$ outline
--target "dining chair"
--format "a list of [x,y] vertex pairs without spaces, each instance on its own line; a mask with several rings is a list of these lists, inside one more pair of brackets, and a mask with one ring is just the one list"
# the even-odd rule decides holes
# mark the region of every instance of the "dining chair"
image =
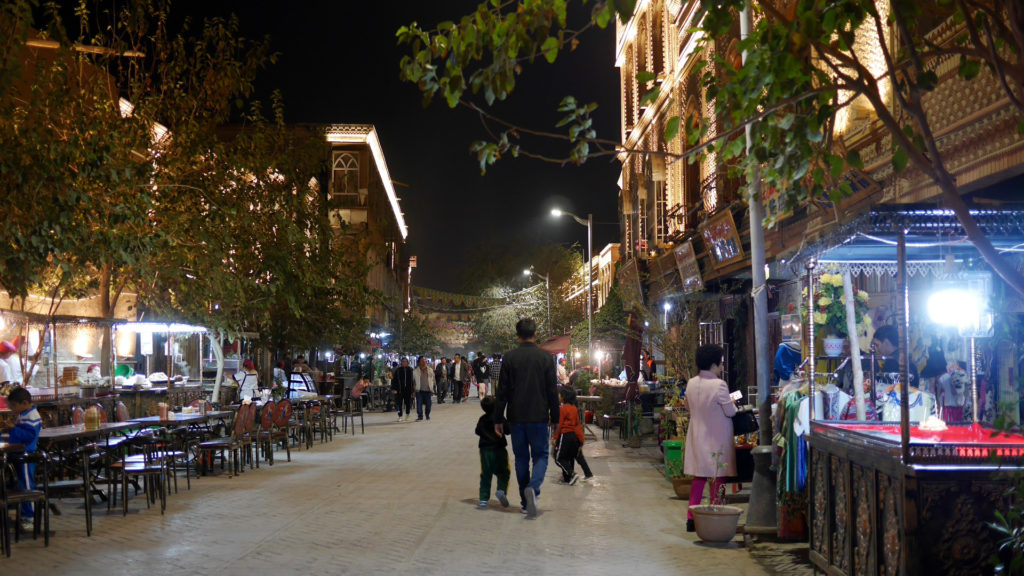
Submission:
[[[166,458],[161,455],[161,444],[150,435],[140,433],[122,444],[124,454],[121,459],[109,465],[110,474],[108,482],[117,477],[121,484],[122,514],[127,516],[128,486],[132,479],[141,480],[145,492],[147,508],[159,496],[162,516],[166,507],[168,464]],[[108,503],[108,510],[116,501],[117,491],[112,491]],[[136,494],[140,491],[136,483]]]
[[[10,531],[12,527],[7,512],[13,506],[16,512],[13,528],[16,542],[19,540],[22,520],[21,503],[33,503],[33,526],[32,535],[35,540],[42,528],[45,546],[49,546],[49,458],[46,452],[39,452],[12,454],[7,457],[7,471],[0,474],[0,500],[2,500],[2,536],[4,553],[10,558],[11,552]],[[35,467],[33,478],[35,482],[34,488],[23,490],[7,486],[7,478],[12,478],[16,470],[24,466]]]
[[212,467],[212,461],[215,455],[220,454],[222,469],[225,461],[225,451],[230,465],[232,475],[240,474],[244,468],[244,456],[252,446],[251,435],[254,428],[256,406],[252,404],[243,404],[238,410],[229,436],[205,441],[199,443],[199,452],[204,471],[208,459]]
[[[59,478],[66,476],[62,479],[49,481],[49,494],[51,499],[62,499],[66,497],[82,497],[84,501],[87,537],[91,535],[93,525],[92,518],[92,501],[93,495],[98,495],[103,499],[107,498],[103,491],[96,488],[94,482],[97,478],[95,473],[100,471],[103,454],[93,442],[76,447],[61,460],[51,459],[51,469],[55,468],[54,475]],[[64,466],[64,470],[59,470],[60,466]]]
[[349,396],[345,401],[346,407],[344,411],[342,428],[343,433],[348,430],[350,423],[353,436],[355,433],[355,418],[359,417],[361,426],[361,433],[365,435],[365,425],[362,399]]
[[275,429],[275,440],[281,440],[286,450],[287,461],[291,463],[290,452],[290,440],[289,427],[293,421],[293,406],[290,400],[283,399],[277,402]]

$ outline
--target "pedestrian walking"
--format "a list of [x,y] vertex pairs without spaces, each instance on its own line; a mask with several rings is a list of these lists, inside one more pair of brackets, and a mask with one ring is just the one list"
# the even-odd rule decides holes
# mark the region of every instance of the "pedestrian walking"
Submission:
[[416,398],[417,421],[423,421],[425,412],[426,420],[430,420],[432,396],[434,392],[435,384],[434,372],[428,366],[425,356],[420,356],[417,360],[417,369],[413,372]]
[[[684,473],[695,477],[691,489],[690,506],[700,505],[707,478],[715,478],[710,487],[712,496],[717,494],[723,478],[736,475],[736,458],[731,417],[737,412],[736,405],[730,396],[727,383],[721,379],[724,351],[720,345],[704,344],[696,350],[695,358],[699,374],[688,381],[685,391],[685,402],[690,415],[690,422],[687,430],[684,463]],[[694,531],[693,514],[688,512],[687,531]]]
[[477,355],[472,364],[473,373],[477,386],[478,394],[478,398],[482,398],[486,396],[488,390],[490,377],[489,370],[489,366],[486,358],[482,352],[477,352]]
[[435,385],[438,404],[443,404],[447,396],[448,386],[449,386],[447,364],[448,366],[448,358],[442,358],[437,364],[434,369],[435,379]]
[[[392,395],[395,401],[395,406],[398,411],[398,422],[407,421],[411,414],[413,393],[414,389],[414,379],[413,370],[409,365],[408,358],[402,357],[401,364],[394,372],[391,384]],[[403,415],[403,405],[405,409],[404,418]]]
[[452,401],[456,404],[461,403],[464,399],[465,385],[469,382],[471,375],[469,365],[462,358],[460,354],[455,354],[453,363],[449,368],[449,378],[452,388]]
[[507,450],[507,441],[505,436],[508,432],[507,423],[503,428],[504,433],[500,435],[496,433],[493,416],[495,405],[494,397],[484,397],[480,404],[484,413],[479,419],[476,426],[475,432],[480,438],[478,444],[480,455],[481,469],[478,508],[483,509],[487,508],[490,496],[492,477],[497,476],[497,488],[495,495],[503,507],[508,507],[507,491],[510,478],[510,471]]
[[558,423],[552,435],[552,443],[555,448],[555,460],[562,471],[562,480],[571,485],[578,483],[579,477],[574,470],[574,464],[585,439],[579,416],[579,410],[576,404],[576,394],[572,388],[564,386],[558,388],[558,393],[561,400]]
[[536,323],[531,319],[525,318],[516,323],[516,333],[521,345],[504,355],[499,376],[494,417],[495,432],[502,436],[504,424],[509,423],[515,462],[515,470],[521,498],[522,512],[530,517],[537,516],[537,501],[546,471],[549,452],[548,425],[558,423],[559,410],[556,388],[555,368],[549,354],[536,346]]

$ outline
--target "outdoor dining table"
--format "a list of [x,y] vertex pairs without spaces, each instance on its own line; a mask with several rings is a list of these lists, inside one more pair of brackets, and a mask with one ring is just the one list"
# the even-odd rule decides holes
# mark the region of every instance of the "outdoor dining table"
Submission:
[[162,419],[159,415],[132,419],[131,422],[144,425],[161,426],[190,425],[196,424],[229,417],[233,415],[235,411],[229,410],[224,410],[214,411],[212,410],[205,413],[170,413],[168,418]]
[[139,424],[131,421],[126,422],[101,423],[95,428],[88,428],[83,424],[43,428],[40,431],[39,441],[45,449],[63,442],[110,435],[116,432],[139,428]]

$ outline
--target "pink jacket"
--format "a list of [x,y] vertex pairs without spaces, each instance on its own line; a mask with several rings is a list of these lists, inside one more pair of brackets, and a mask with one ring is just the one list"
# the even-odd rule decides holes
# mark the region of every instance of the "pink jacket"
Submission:
[[[700,477],[719,477],[734,476],[736,472],[736,461],[732,423],[731,418],[736,412],[736,405],[729,396],[728,385],[709,372],[702,371],[701,374],[689,380],[685,392],[685,397],[690,415],[690,421],[685,440],[684,467],[684,474]],[[714,452],[722,452],[719,458],[724,467],[717,471]]]

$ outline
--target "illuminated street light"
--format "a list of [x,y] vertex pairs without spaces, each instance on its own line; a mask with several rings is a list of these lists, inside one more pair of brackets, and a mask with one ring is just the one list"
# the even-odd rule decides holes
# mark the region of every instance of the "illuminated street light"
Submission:
[[592,337],[592,301],[593,281],[592,258],[592,241],[593,219],[592,214],[588,214],[587,220],[585,220],[571,213],[562,210],[558,208],[551,209],[551,215],[558,218],[564,215],[570,216],[579,224],[587,227],[588,234],[587,255],[587,269],[588,275],[587,298],[588,345],[588,361],[593,358]]

